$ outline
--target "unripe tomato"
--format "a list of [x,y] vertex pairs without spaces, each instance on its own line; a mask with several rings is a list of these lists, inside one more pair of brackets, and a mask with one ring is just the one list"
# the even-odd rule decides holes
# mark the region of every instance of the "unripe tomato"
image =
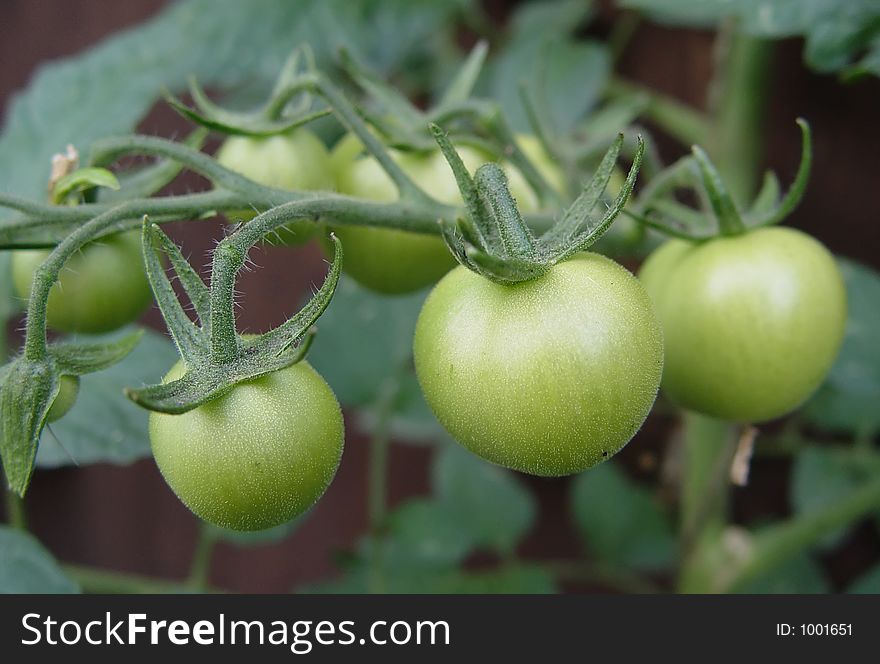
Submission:
[[[456,264],[441,237],[392,229],[347,226],[333,229],[346,248],[344,270],[364,286],[381,293],[392,294],[406,293],[423,288],[435,282]],[[398,198],[396,186],[375,159],[363,153],[362,143],[351,133],[340,141],[330,157],[337,177],[337,188],[340,192],[370,200],[391,202]],[[392,157],[416,183],[435,199],[446,204],[462,204],[461,196],[452,171],[439,149],[423,155],[390,150]],[[536,211],[537,198],[520,172],[511,166],[506,166],[511,192],[523,212]],[[490,158],[474,149],[462,145],[458,151],[464,163],[472,173]],[[544,154],[544,161],[535,161],[551,182],[561,182],[561,174]]]
[[[157,464],[165,480],[184,504],[202,519],[218,526],[239,530],[261,530],[284,523],[305,511],[322,495],[333,479],[341,458],[344,434],[341,410],[331,388],[307,362],[303,361],[289,367],[237,385],[223,395],[195,409],[179,415],[151,412],[149,423],[151,446]],[[183,375],[185,366],[179,361],[164,378],[170,381]]]
[[[51,287],[47,309],[47,326],[59,331],[95,334],[109,332],[137,320],[152,301],[152,292],[144,268],[139,231],[130,231],[91,242],[66,262],[57,283]],[[12,256],[12,278],[16,293],[23,298],[29,298],[34,273],[49,255],[50,250],[16,250]]]
[[[228,138],[218,150],[217,159],[220,164],[262,185],[291,190],[333,190],[334,178],[330,167],[329,154],[322,141],[307,129],[300,127],[287,134],[261,138],[234,136]],[[310,239],[316,233],[316,224],[309,221],[296,221],[278,230],[278,237],[268,237],[269,242],[291,246],[302,244]],[[227,213],[231,221],[251,220],[257,212],[251,209]]]
[[54,400],[46,416],[46,421],[49,423],[55,422],[64,416],[74,405],[78,395],[80,383],[78,376],[62,375],[60,379],[59,391]]
[[649,412],[659,388],[663,362],[662,335],[648,298],[638,281],[620,265],[598,254],[585,253],[557,265],[543,277],[512,285],[499,285],[459,266],[444,277],[429,295],[418,318],[414,340],[415,369],[427,403],[446,430],[465,447],[486,460],[520,471],[549,477],[577,473],[614,455],[634,436]]
[[669,240],[649,257],[639,275],[654,302],[664,328],[666,360],[662,388],[671,400],[685,408],[730,421],[759,422],[782,416],[799,405],[818,387],[832,365],[841,343],[846,315],[846,296],[843,281],[833,257],[818,241],[792,228],[770,227],[696,244],[680,240]]

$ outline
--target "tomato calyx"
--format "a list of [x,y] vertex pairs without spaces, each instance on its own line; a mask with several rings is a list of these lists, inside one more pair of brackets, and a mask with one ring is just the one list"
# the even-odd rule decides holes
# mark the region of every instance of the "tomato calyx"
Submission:
[[191,108],[169,92],[165,93],[166,102],[182,116],[204,127],[226,134],[256,137],[267,137],[285,133],[332,112],[327,108],[312,110],[312,100],[309,94],[301,94],[294,105],[290,99],[298,90],[294,84],[304,74],[310,74],[316,72],[314,59],[311,49],[305,46],[295,50],[287,60],[268,99],[258,109],[248,112],[238,112],[225,109],[214,103],[194,78],[189,81],[189,90],[195,106]]
[[[234,311],[234,283],[237,273],[246,263],[248,250],[275,223],[271,212],[259,216],[224,239],[215,250],[210,289],[186,260],[179,249],[158,226],[145,217],[143,225],[143,240],[146,269],[156,300],[187,369],[186,373],[178,379],[137,389],[127,388],[124,393],[134,402],[150,410],[174,414],[187,412],[221,395],[237,384],[290,366],[304,359],[314,335],[313,325],[329,304],[341,274],[342,256],[341,243],[333,236],[334,254],[330,270],[321,287],[299,312],[277,327],[263,334],[245,338],[236,332]],[[162,253],[167,257],[174,273],[195,310],[197,322],[191,320],[176,295],[161,258]]]
[[479,167],[472,178],[445,131],[433,123],[430,129],[453,171],[468,213],[454,222],[441,223],[443,237],[457,261],[469,269],[495,282],[508,284],[531,280],[546,273],[556,264],[589,247],[601,237],[624,207],[632,191],[645,151],[643,138],[638,137],[638,147],[625,182],[615,200],[604,210],[600,205],[625,138],[621,133],[608,150],[591,180],[557,223],[541,236],[536,236],[525,223],[510,192],[504,172],[497,164],[489,163]]
[[[747,209],[739,209],[717,169],[703,149],[695,144],[692,148],[692,154],[680,160],[660,173],[624,213],[646,226],[670,236],[691,241],[703,241],[719,236],[732,236],[745,233],[753,229],[777,224],[793,212],[802,199],[809,179],[812,161],[812,140],[809,124],[799,117],[796,121],[802,133],[802,149],[798,170],[788,191],[782,196],[778,177],[771,171],[766,172],[760,190]],[[692,189],[702,205],[696,210],[675,200],[674,193],[681,187]],[[707,217],[711,219],[712,227],[707,228]]]

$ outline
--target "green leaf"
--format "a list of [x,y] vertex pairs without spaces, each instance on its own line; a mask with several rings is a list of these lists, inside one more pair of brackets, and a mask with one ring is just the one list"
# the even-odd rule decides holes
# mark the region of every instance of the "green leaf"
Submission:
[[420,567],[436,567],[453,566],[461,562],[474,548],[474,534],[466,528],[462,528],[456,512],[449,506],[441,502],[421,499],[414,499],[403,504],[391,516],[389,526],[390,535],[385,543],[385,557],[391,571],[414,564]]
[[358,3],[347,0],[248,0],[188,0],[172,3],[155,18],[136,28],[116,34],[81,55],[42,66],[24,93],[18,94],[8,108],[6,124],[0,142],[0,189],[25,196],[44,197],[51,156],[71,141],[81,152],[96,138],[132,130],[164,90],[183,91],[191,75],[208,87],[245,93],[248,86],[266,93],[294,47],[310,42],[319,64],[328,64],[343,45],[384,76],[408,62],[424,61],[438,41],[448,38],[453,28],[451,19],[462,5],[454,0],[366,0]]
[[606,462],[577,476],[573,481],[571,503],[575,523],[590,553],[601,560],[619,566],[646,569],[661,569],[671,564],[675,553],[676,543],[669,516],[650,492],[629,479],[612,463]]
[[88,167],[76,170],[60,178],[55,185],[52,194],[53,201],[60,204],[69,196],[74,193],[79,193],[97,187],[101,187],[116,191],[120,190],[120,184],[114,173],[104,168],[96,167]]
[[848,589],[848,593],[859,594],[880,594],[880,565],[876,565],[854,581]]
[[49,346],[49,352],[55,362],[56,367],[61,374],[78,376],[103,370],[123,360],[136,346],[142,337],[145,330],[136,329],[128,333],[105,341],[86,343],[76,341],[55,343]]
[[37,457],[37,465],[41,467],[56,467],[74,463],[80,465],[103,462],[126,464],[151,455],[147,431],[148,412],[132,403],[123,396],[123,388],[158,381],[178,358],[172,343],[163,335],[147,331],[139,344],[123,361],[101,372],[82,377],[77,402],[66,416],[51,425],[51,433],[44,432]]
[[784,564],[770,571],[738,590],[739,593],[752,594],[819,594],[831,592],[830,584],[826,578],[820,565],[807,554],[804,553],[790,559]]
[[74,581],[67,577],[51,554],[29,533],[6,526],[0,526],[0,594],[14,593],[77,594],[80,590]]
[[437,452],[432,471],[432,489],[438,500],[444,503],[455,516],[458,528],[472,536],[476,546],[493,550],[501,554],[510,554],[535,523],[537,511],[534,499],[510,471],[488,463],[468,452],[455,442],[451,441]]
[[880,4],[873,0],[743,0],[735,2],[728,0],[620,0],[620,6],[644,11],[660,22],[703,27],[714,25],[726,18],[734,17],[743,31],[756,36],[776,39],[803,35],[806,41],[805,60],[810,67],[821,72],[839,71],[848,67],[866,50],[870,49],[869,54],[855,67],[864,66],[866,73],[879,73],[873,66],[877,61],[880,42]]
[[848,313],[844,338],[840,353],[825,382],[805,407],[803,413],[808,422],[825,429],[869,436],[880,431],[880,359],[880,346],[877,342],[877,331],[880,327],[880,274],[867,267],[846,259],[839,259],[839,265],[846,284],[848,301]]
[[518,131],[530,131],[530,124],[522,100],[520,86],[524,81],[529,98],[535,102],[537,112],[547,118],[542,124],[562,134],[571,129],[597,101],[605,86],[610,72],[610,58],[606,47],[600,43],[574,39],[573,33],[589,16],[591,4],[575,0],[559,0],[552,2],[533,2],[522,5],[513,19],[510,38],[502,51],[486,68],[486,93],[500,103],[513,127]]
[[[790,489],[790,501],[793,509],[798,515],[821,509],[836,502],[850,493],[867,479],[869,472],[854,458],[849,458],[838,450],[831,448],[813,446],[805,448],[798,453],[792,474]],[[829,534],[820,541],[820,547],[827,549],[836,546],[851,528],[847,526]]]
[[412,338],[416,320],[426,293],[395,297],[383,297],[361,287],[343,275],[340,279],[333,299],[318,322],[316,342],[309,354],[308,361],[332,386],[342,404],[347,407],[370,405],[375,402],[381,387],[386,381],[396,380],[402,369],[410,364]]

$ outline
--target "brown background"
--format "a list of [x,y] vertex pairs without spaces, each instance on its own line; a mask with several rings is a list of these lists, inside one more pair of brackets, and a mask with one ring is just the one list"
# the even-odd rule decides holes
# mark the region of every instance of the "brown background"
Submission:
[[[789,222],[814,234],[836,252],[879,266],[880,226],[877,217],[877,112],[880,107],[880,81],[873,79],[842,87],[833,77],[811,74],[801,66],[801,42],[790,39],[777,47],[767,122],[767,164],[786,179],[794,173],[800,147],[793,119],[801,114],[810,120],[814,133],[814,170],[807,198]],[[61,560],[180,579],[185,576],[196,535],[196,521],[168,490],[150,459],[126,468],[105,466],[38,472],[26,502],[31,528]],[[364,530],[366,519],[366,440],[349,433],[344,459],[336,480],[302,528],[283,544],[251,549],[220,546],[210,580],[224,588],[243,591],[283,591],[333,574],[332,553],[350,546]],[[5,108],[11,93],[25,86],[40,62],[78,52],[106,35],[155,14],[165,3],[160,0],[42,2],[33,0],[4,0],[0,36],[0,108]],[[701,107],[710,73],[711,34],[644,25],[620,64],[624,75]],[[244,275],[240,285],[245,294],[240,322],[243,327],[259,331],[281,322],[291,311],[278,309],[278,302],[297,302],[291,288],[303,288],[321,277],[323,262],[312,249],[298,252],[296,261],[277,249],[255,257],[262,268]],[[527,557],[567,558],[577,555],[578,547],[566,514],[566,481],[525,478],[540,500],[542,519],[520,552]],[[736,492],[735,515],[742,520],[786,513],[786,462],[761,460],[755,464],[750,487]],[[392,453],[390,495],[392,503],[427,491],[427,450],[396,444]],[[880,547],[876,533],[862,527],[846,548],[823,559],[834,580],[841,585],[875,561]],[[638,473],[653,474],[652,451],[659,448],[669,428],[657,417],[622,454]],[[216,225],[177,225],[172,234],[194,256],[207,252],[222,231]],[[184,126],[166,109],[159,107],[140,126],[142,131],[167,135]],[[488,1],[489,11],[502,22],[514,2]],[[595,31],[601,35],[612,14],[605,3]],[[673,144],[662,144],[667,159],[677,156]],[[154,310],[146,318],[151,325],[161,325]],[[602,589],[586,585],[577,590]]]

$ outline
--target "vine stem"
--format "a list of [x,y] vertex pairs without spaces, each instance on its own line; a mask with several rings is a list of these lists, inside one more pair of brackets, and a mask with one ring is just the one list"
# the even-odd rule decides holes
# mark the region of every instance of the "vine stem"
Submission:
[[835,502],[820,510],[815,511],[789,521],[758,537],[753,555],[735,575],[725,591],[732,592],[745,588],[751,582],[792,556],[809,547],[826,535],[876,509],[880,504],[880,479],[875,479],[856,490],[850,493],[844,498]]
[[395,375],[381,388],[375,409],[375,420],[372,431],[368,464],[368,518],[370,538],[370,557],[368,587],[370,593],[376,594],[385,592],[384,565],[384,533],[387,516],[387,486],[390,449],[390,425],[394,404],[399,394],[401,382],[399,376]]
[[204,522],[200,522],[199,532],[192,559],[187,584],[191,588],[196,591],[205,591],[208,587],[211,566],[217,538],[214,530]]
[[5,492],[6,498],[6,509],[8,524],[14,528],[21,530],[27,530],[27,524],[26,513],[24,505],[24,500],[15,492],[7,489]]

